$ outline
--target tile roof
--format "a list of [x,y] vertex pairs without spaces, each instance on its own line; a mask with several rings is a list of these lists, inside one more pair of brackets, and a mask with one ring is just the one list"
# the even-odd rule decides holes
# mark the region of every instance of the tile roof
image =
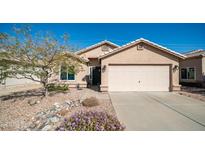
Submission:
[[136,44],[141,42],[146,43],[153,46],[158,48],[161,49],[166,52],[174,55],[183,59],[187,56],[183,56],[185,55],[179,53],[167,48],[155,43],[143,38],[139,38],[141,39],[138,39],[129,43],[126,44],[111,51],[99,57],[99,59],[106,57],[117,52],[132,46]]
[[199,50],[190,51],[192,52],[185,53],[185,56],[190,57],[201,56],[205,56],[205,50],[201,49],[197,49]]
[[82,53],[97,47],[103,45],[104,44],[108,44],[117,48],[118,47],[120,46],[116,44],[106,40],[100,42],[85,48],[74,53],[78,54]]

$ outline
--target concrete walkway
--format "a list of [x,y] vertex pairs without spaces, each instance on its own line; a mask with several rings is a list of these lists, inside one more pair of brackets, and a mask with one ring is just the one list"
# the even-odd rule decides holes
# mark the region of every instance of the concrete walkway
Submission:
[[205,130],[205,102],[204,102],[184,96],[169,92],[110,92],[110,96],[118,117],[120,121],[126,125],[126,130],[151,130],[149,131],[156,130],[187,130]]

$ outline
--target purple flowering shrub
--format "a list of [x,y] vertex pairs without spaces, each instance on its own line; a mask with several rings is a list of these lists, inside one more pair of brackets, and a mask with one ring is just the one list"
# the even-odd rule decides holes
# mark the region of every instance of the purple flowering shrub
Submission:
[[78,112],[73,115],[68,119],[65,118],[64,121],[61,126],[60,126],[55,130],[66,131],[64,130],[75,131],[121,131],[125,129],[125,128],[118,120],[118,119],[113,116],[109,115],[105,112],[90,111],[84,112],[80,111],[82,112]]

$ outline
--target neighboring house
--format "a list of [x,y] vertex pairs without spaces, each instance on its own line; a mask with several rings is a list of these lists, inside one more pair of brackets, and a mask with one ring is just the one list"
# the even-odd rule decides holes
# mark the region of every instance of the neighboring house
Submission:
[[13,86],[20,85],[24,86],[22,85],[33,84],[38,84],[38,83],[28,79],[20,79],[12,78],[8,78],[2,81],[0,81],[0,87],[9,86]]
[[180,62],[180,82],[182,85],[186,85],[195,86],[205,87],[205,50],[196,50],[185,54],[186,58],[186,59]]
[[[10,78],[6,78],[8,79],[0,80],[0,88],[7,86],[24,85],[27,84],[35,84],[37,83],[33,81],[28,79],[22,79]],[[0,66],[0,79],[2,76],[1,77],[2,74],[2,69]],[[6,52],[4,50],[0,49],[0,53],[2,52]]]
[[[20,79],[12,78],[8,78],[1,81],[0,79],[0,88],[3,88],[7,86],[17,86],[15,85],[19,86],[22,85],[22,86],[26,85],[30,84],[28,85],[33,84],[38,84],[38,83],[28,79]],[[2,73],[2,71],[0,67],[0,76]]]
[[139,39],[127,44],[120,47],[117,45],[108,41],[104,41],[89,47],[75,53],[78,55],[89,60],[88,64],[84,71],[79,74],[74,75],[72,79],[67,78],[67,82],[73,85],[77,84],[84,87],[88,85],[98,85],[101,91],[167,91],[180,90],[179,79],[179,62],[186,57],[183,55],[178,53],[147,40],[143,39]]

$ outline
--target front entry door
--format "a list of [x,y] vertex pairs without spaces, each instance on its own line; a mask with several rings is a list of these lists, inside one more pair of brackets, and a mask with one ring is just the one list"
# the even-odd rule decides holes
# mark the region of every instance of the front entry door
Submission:
[[92,77],[93,77],[92,81],[92,85],[100,85],[101,83],[101,67],[94,67],[92,73],[93,73]]

